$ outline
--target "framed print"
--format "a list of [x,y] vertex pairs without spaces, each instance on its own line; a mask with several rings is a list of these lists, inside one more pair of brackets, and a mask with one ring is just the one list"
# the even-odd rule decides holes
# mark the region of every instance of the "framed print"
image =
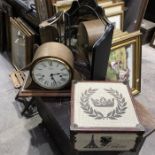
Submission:
[[105,1],[100,1],[98,2],[99,6],[102,6],[100,7],[104,8],[105,12],[106,15],[111,22],[115,24],[115,28],[118,29],[123,30],[124,22],[124,5],[125,5],[123,1],[107,1],[109,2]]
[[10,18],[11,26],[11,51],[12,63],[15,68],[20,69],[24,68],[27,65],[31,62],[32,56],[32,51],[33,41],[32,34],[16,19]]
[[100,6],[105,9],[105,13],[108,17],[109,14],[113,14],[121,11],[124,11],[124,5],[125,5],[124,1],[120,0],[121,1],[112,2],[114,1],[108,1],[98,2],[99,6]]
[[110,22],[114,23],[116,29],[123,30],[124,20],[124,12],[122,11],[114,14],[112,14],[107,16]]
[[150,44],[151,47],[155,48],[155,32],[154,34]]
[[141,89],[141,38],[141,34],[139,31],[137,32],[126,34],[124,35],[114,39],[113,41],[113,45],[112,46],[109,60],[107,72],[106,79],[112,81],[117,81],[122,82],[128,85],[132,90],[133,95],[140,93]]

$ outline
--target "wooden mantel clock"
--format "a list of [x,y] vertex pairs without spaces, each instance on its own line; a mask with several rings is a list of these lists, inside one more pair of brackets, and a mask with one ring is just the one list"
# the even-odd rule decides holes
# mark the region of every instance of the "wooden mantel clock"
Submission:
[[56,90],[61,89],[67,86],[70,82],[73,76],[73,56],[71,51],[64,45],[59,43],[53,42],[49,43],[46,43],[39,47],[37,51],[33,60],[30,71],[30,75],[35,84],[44,89],[52,90]]
[[42,44],[38,49],[37,49],[32,62],[25,70],[29,70],[29,73],[22,88],[20,92],[21,96],[25,96],[30,93],[30,95],[38,96],[46,96],[51,95],[49,96],[62,95],[61,92],[65,93],[64,95],[68,93],[66,93],[68,89],[69,94],[68,95],[70,94],[70,86],[71,82],[74,77],[78,77],[78,73],[74,70],[74,58],[72,53],[68,47],[67,47],[63,44],[56,42],[50,42]]

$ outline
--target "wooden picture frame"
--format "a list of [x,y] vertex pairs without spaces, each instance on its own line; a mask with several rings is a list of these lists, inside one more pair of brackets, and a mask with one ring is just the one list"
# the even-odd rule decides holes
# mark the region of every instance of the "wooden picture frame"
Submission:
[[140,7],[139,10],[140,10],[137,18],[136,30],[139,30],[142,20],[145,14],[145,10],[146,11],[149,0],[141,0],[141,5],[138,7]]
[[10,18],[11,28],[11,57],[13,66],[18,69],[21,69],[25,67],[31,62],[32,56],[32,48],[31,50],[32,40],[31,35],[29,31],[23,28],[23,26],[18,23],[16,19]]
[[52,10],[52,4],[53,3],[49,4],[49,0],[48,1],[46,0],[34,0],[35,4],[38,17],[39,18],[39,22],[41,22],[47,20],[49,17],[49,7],[50,5]]
[[124,21],[124,31],[132,32],[137,31],[140,29],[140,26],[146,10],[149,0],[123,0],[125,1],[125,5],[127,9],[126,10]]
[[140,93],[141,89],[141,33],[138,31],[131,33],[126,33],[121,36],[120,37],[117,33],[117,38],[113,39],[113,42],[110,55],[109,62],[108,66],[106,79],[112,81],[118,81],[123,82],[128,85],[131,88],[133,96],[139,93]]
[[155,32],[154,34],[150,44],[151,47],[155,48]]
[[49,18],[50,16],[51,18],[54,14],[53,8],[52,5],[52,1],[50,0],[46,0],[47,10]]

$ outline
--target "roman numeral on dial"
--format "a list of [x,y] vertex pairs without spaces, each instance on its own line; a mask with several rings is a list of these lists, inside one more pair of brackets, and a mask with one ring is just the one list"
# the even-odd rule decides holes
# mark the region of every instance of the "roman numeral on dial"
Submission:
[[59,79],[64,82],[67,80],[64,78]]
[[48,66],[44,63],[42,63],[40,64],[44,67],[46,67]]
[[37,79],[39,80],[37,81],[43,82],[44,81],[43,77],[41,77]]
[[48,61],[49,66],[53,66],[53,62],[52,61]]
[[46,81],[43,83],[47,86],[50,84],[48,83],[50,82]]

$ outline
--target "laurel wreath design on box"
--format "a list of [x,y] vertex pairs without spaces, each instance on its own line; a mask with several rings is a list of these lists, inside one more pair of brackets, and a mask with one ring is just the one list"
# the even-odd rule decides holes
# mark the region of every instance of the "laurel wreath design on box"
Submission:
[[[82,93],[80,100],[81,107],[85,113],[89,116],[99,120],[104,119],[116,120],[121,117],[126,113],[127,105],[127,103],[125,99],[122,94],[118,92],[118,91],[111,88],[109,89],[103,89],[112,96],[115,98],[111,100],[113,101],[116,100],[118,104],[117,103],[117,107],[113,109],[113,110],[106,114],[103,113],[99,111],[92,107],[89,103],[90,98],[96,93],[98,89],[94,89],[90,88],[86,90]],[[109,102],[109,101],[110,100],[106,101]]]

